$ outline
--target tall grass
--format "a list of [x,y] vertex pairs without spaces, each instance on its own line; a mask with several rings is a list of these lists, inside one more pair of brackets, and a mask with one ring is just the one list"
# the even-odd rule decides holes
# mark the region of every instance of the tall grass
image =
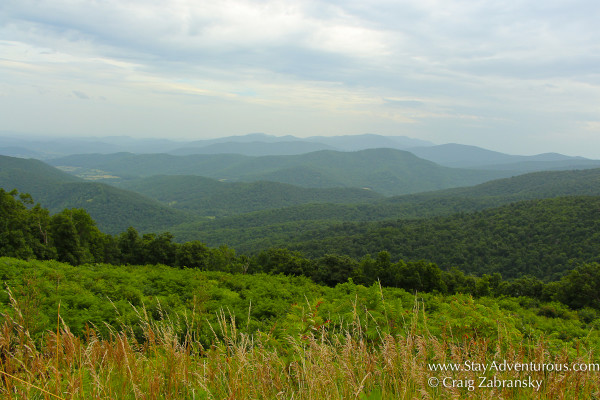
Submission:
[[[148,318],[143,308],[139,309],[140,322],[138,327],[124,326],[109,329],[109,334],[102,337],[96,327],[89,326],[83,337],[78,337],[61,321],[57,331],[48,331],[38,342],[31,339],[16,301],[12,301],[15,313],[3,316],[0,331],[0,399],[308,399],[491,399],[600,399],[600,372],[481,372],[473,371],[451,372],[431,372],[428,363],[463,363],[467,361],[488,365],[494,360],[500,363],[591,363],[598,358],[595,349],[581,349],[574,357],[565,350],[552,355],[542,338],[532,345],[503,342],[500,331],[497,340],[474,338],[457,341],[428,334],[426,316],[419,303],[415,304],[412,314],[406,317],[404,333],[393,335],[380,328],[376,339],[367,337],[364,323],[356,313],[352,323],[343,328],[321,326],[309,333],[276,338],[273,332],[259,332],[251,335],[238,328],[234,318],[222,311],[213,329],[214,339],[210,346],[203,346],[194,333],[196,325],[208,322],[189,320],[184,316],[154,321]],[[429,386],[432,378],[478,383],[480,375],[500,379],[538,379],[544,381],[539,391],[531,388],[476,388]]]

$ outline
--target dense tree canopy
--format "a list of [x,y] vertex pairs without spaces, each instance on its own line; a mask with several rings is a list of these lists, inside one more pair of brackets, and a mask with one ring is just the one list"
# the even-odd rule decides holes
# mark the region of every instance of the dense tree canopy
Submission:
[[[0,255],[26,259],[55,259],[74,265],[90,263],[107,263],[127,265],[162,264],[175,267],[238,273],[265,273],[307,277],[320,284],[334,286],[351,280],[358,284],[369,286],[378,283],[384,286],[402,288],[410,292],[467,293],[477,296],[525,296],[547,301],[558,301],[578,309],[590,308],[599,309],[600,264],[592,262],[598,257],[597,245],[600,203],[598,198],[571,198],[512,205],[505,208],[471,215],[461,214],[449,219],[435,219],[425,222],[400,222],[378,225],[365,236],[362,229],[357,230],[363,240],[362,249],[382,248],[386,250],[368,252],[361,257],[347,244],[360,244],[357,239],[312,241],[310,246],[321,246],[325,250],[337,250],[309,258],[298,251],[274,247],[259,252],[254,255],[237,255],[233,249],[223,245],[214,249],[197,240],[178,244],[169,232],[140,234],[131,227],[115,237],[102,233],[84,209],[67,209],[51,216],[47,210],[33,203],[30,195],[0,190]],[[561,271],[554,281],[546,282],[531,274],[518,273],[506,281],[495,266],[504,257],[518,266],[527,263],[544,267],[551,271]],[[411,249],[425,249],[423,258],[410,260]],[[577,262],[569,258],[569,248],[574,248],[580,256],[588,257]],[[468,261],[478,268],[468,270],[459,260]],[[437,256],[447,267],[441,268],[434,262]],[[531,248],[526,247],[528,243],[535,243]],[[478,276],[468,274],[477,271]]]

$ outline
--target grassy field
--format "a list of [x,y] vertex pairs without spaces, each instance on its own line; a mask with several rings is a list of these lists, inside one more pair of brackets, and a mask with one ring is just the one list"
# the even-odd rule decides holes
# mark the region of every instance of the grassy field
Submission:
[[[12,312],[3,314],[0,330],[0,397],[4,399],[430,399],[592,399],[600,397],[600,377],[597,348],[588,348],[583,344],[561,350],[551,349],[545,340],[515,342],[499,322],[495,339],[464,336],[458,339],[450,332],[435,336],[429,332],[427,314],[417,300],[395,335],[387,333],[385,327],[376,327],[377,337],[368,334],[368,314],[354,313],[352,320],[344,329],[313,324],[304,334],[279,337],[274,330],[247,335],[239,328],[236,319],[225,311],[218,313],[216,323],[209,325],[215,336],[211,346],[203,346],[194,334],[196,325],[206,323],[181,316],[167,317],[158,322],[150,318],[143,307],[138,309],[141,334],[132,326],[111,327],[104,337],[93,327],[89,327],[83,336],[73,334],[58,316],[55,330],[49,330],[39,339],[33,340],[26,328],[18,302],[11,294]],[[432,371],[441,364],[448,368],[451,364],[459,366],[463,371]],[[477,371],[478,366],[487,366],[487,371]],[[313,315],[308,311],[302,318],[310,319]],[[577,372],[574,368],[596,370]]]

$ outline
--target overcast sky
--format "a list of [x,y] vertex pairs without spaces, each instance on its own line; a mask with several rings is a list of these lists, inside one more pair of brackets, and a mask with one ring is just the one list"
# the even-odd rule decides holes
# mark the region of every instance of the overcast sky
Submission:
[[27,132],[43,135],[78,136],[130,135],[136,137],[205,138],[260,132],[275,135],[311,136],[371,133],[408,136],[440,143],[465,143],[514,154],[554,152],[600,158],[600,2],[596,0],[461,0],[333,0],[329,1],[163,0],[0,0],[0,131]]

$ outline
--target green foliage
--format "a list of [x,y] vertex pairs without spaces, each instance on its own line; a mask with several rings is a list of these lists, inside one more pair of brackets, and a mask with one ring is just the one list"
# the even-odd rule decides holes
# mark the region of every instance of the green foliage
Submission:
[[211,245],[226,243],[235,247],[241,252],[248,252],[269,247],[284,247],[290,242],[297,242],[302,233],[324,230],[329,226],[337,230],[349,228],[347,222],[360,222],[405,219],[427,218],[481,210],[504,205],[517,201],[550,198],[561,196],[587,195],[596,196],[600,195],[600,168],[576,171],[558,171],[533,173],[484,183],[473,187],[449,189],[440,191],[393,197],[367,204],[306,204],[290,207],[260,211],[208,221],[189,222],[169,229],[179,241],[193,240],[200,231],[205,242]]
[[30,196],[22,194],[20,196],[16,190],[7,192],[0,188],[0,255],[22,258],[38,257],[41,258],[48,258],[54,256],[54,250],[50,248],[49,239],[49,230],[50,220],[49,213],[38,205],[31,207],[32,201]]
[[577,268],[561,279],[558,291],[555,296],[558,300],[575,308],[591,307],[600,310],[600,278],[600,264],[595,263],[585,264]]
[[[181,244],[173,242],[173,235],[167,232],[140,235],[132,226],[116,238],[102,233],[88,213],[82,209],[65,210],[51,217],[40,205],[32,206],[33,201],[29,195],[20,195],[15,191],[7,193],[0,189],[0,210],[4,223],[0,238],[0,255],[24,258],[56,259],[74,265],[89,263],[156,264],[235,273],[257,273],[282,274],[308,277],[315,282],[333,287],[350,279],[366,286],[377,283],[414,292],[453,294],[465,292],[477,297],[494,296],[525,296],[545,301],[558,301],[576,309],[600,309],[600,300],[596,289],[600,282],[600,268],[597,263],[586,263],[567,273],[579,255],[579,262],[593,261],[597,255],[594,251],[594,233],[598,224],[597,213],[599,199],[594,197],[572,197],[518,204],[473,215],[460,215],[449,218],[386,224],[376,231],[376,244],[387,243],[384,248],[426,250],[434,257],[450,260],[453,268],[443,270],[434,263],[421,260],[393,260],[394,254],[386,250],[378,252],[375,259],[368,254],[359,259],[333,252],[311,259],[305,258],[301,253],[284,248],[273,248],[260,252],[255,256],[237,256],[234,250],[224,245],[211,249],[199,240]],[[526,264],[543,271],[559,271],[564,275],[560,281],[545,283],[533,275],[520,275],[523,271],[517,271],[515,280],[503,281],[500,273],[490,267],[504,265],[502,255],[508,256],[511,267],[516,265],[508,248],[520,248],[526,247],[529,252],[519,251]],[[480,277],[470,276],[457,269],[458,260],[469,261],[472,268],[478,259],[486,268]],[[568,266],[548,262],[556,257],[552,251],[561,251],[558,260],[569,259]],[[568,253],[573,245],[570,237],[579,237],[575,254]],[[373,245],[367,239],[362,239],[361,252]],[[548,242],[548,235],[553,246],[540,247],[539,243]],[[343,246],[349,242],[338,238],[335,244]],[[535,239],[534,246],[528,247],[527,237]],[[519,243],[500,242],[517,238]],[[132,295],[130,301],[138,301],[140,296]],[[461,226],[461,236],[448,233],[458,231]],[[553,315],[553,310],[544,310],[545,315]],[[428,247],[418,248],[424,239]],[[429,247],[431,243],[439,243],[434,249]],[[539,257],[541,247],[547,253]],[[477,247],[472,247],[475,240],[481,244]],[[357,252],[358,246],[346,253]],[[532,225],[532,220],[541,222]]]
[[170,208],[136,193],[113,187],[105,184],[93,182],[85,182],[74,176],[65,173],[40,161],[0,156],[0,188],[7,190],[16,189],[21,192],[30,194],[46,208],[55,213],[59,212],[66,208],[83,208],[96,220],[101,230],[107,233],[116,234],[122,232],[130,226],[135,226],[138,230],[147,231],[158,230],[190,220],[190,215]]
[[304,188],[283,183],[262,181],[246,183],[242,182],[223,182],[199,176],[168,176],[163,175],[133,180],[124,180],[116,185],[160,201],[176,209],[189,211],[202,216],[221,217],[260,210],[273,209],[308,203],[352,203],[367,202],[384,197],[374,191],[355,188]]
[[558,279],[578,263],[599,261],[596,242],[600,233],[600,197],[564,197],[553,199],[520,202],[487,211],[421,220],[404,220],[365,224],[346,224],[308,232],[295,238],[288,247],[313,257],[329,253],[346,254],[357,258],[384,250],[390,252],[392,259],[415,260],[423,259],[434,262],[444,269],[456,267],[467,273],[481,274],[498,272],[507,278],[516,278],[527,274],[549,280]]
[[[174,322],[177,315],[186,317],[184,325],[206,346],[210,346],[216,336],[227,335],[219,321],[223,318],[234,321],[241,330],[251,333],[269,332],[270,340],[276,340],[283,350],[287,337],[304,338],[327,331],[329,335],[344,337],[348,332],[359,330],[371,341],[378,341],[381,334],[402,335],[415,334],[436,336],[448,341],[462,342],[467,338],[516,343],[545,336],[551,338],[553,345],[575,347],[578,341],[587,345],[600,345],[598,333],[590,328],[599,324],[597,311],[588,308],[576,313],[558,302],[543,302],[525,298],[474,298],[468,295],[412,294],[402,289],[381,286],[377,283],[367,287],[348,281],[332,287],[317,285],[307,278],[264,274],[231,274],[222,272],[174,268],[158,265],[116,266],[104,264],[87,264],[73,266],[55,261],[23,261],[12,258],[0,258],[0,276],[12,293],[22,313],[23,323],[35,337],[55,327],[59,301],[61,317],[75,334],[84,335],[87,326],[96,326],[104,336],[110,334],[107,325],[118,327],[124,324],[135,329],[147,317],[154,321]],[[0,294],[0,312],[11,313],[9,294],[4,290]]]
[[210,266],[211,250],[203,243],[199,241],[190,241],[192,242],[187,242],[178,247],[176,251],[176,265],[183,267],[195,268],[203,270],[208,270]]

